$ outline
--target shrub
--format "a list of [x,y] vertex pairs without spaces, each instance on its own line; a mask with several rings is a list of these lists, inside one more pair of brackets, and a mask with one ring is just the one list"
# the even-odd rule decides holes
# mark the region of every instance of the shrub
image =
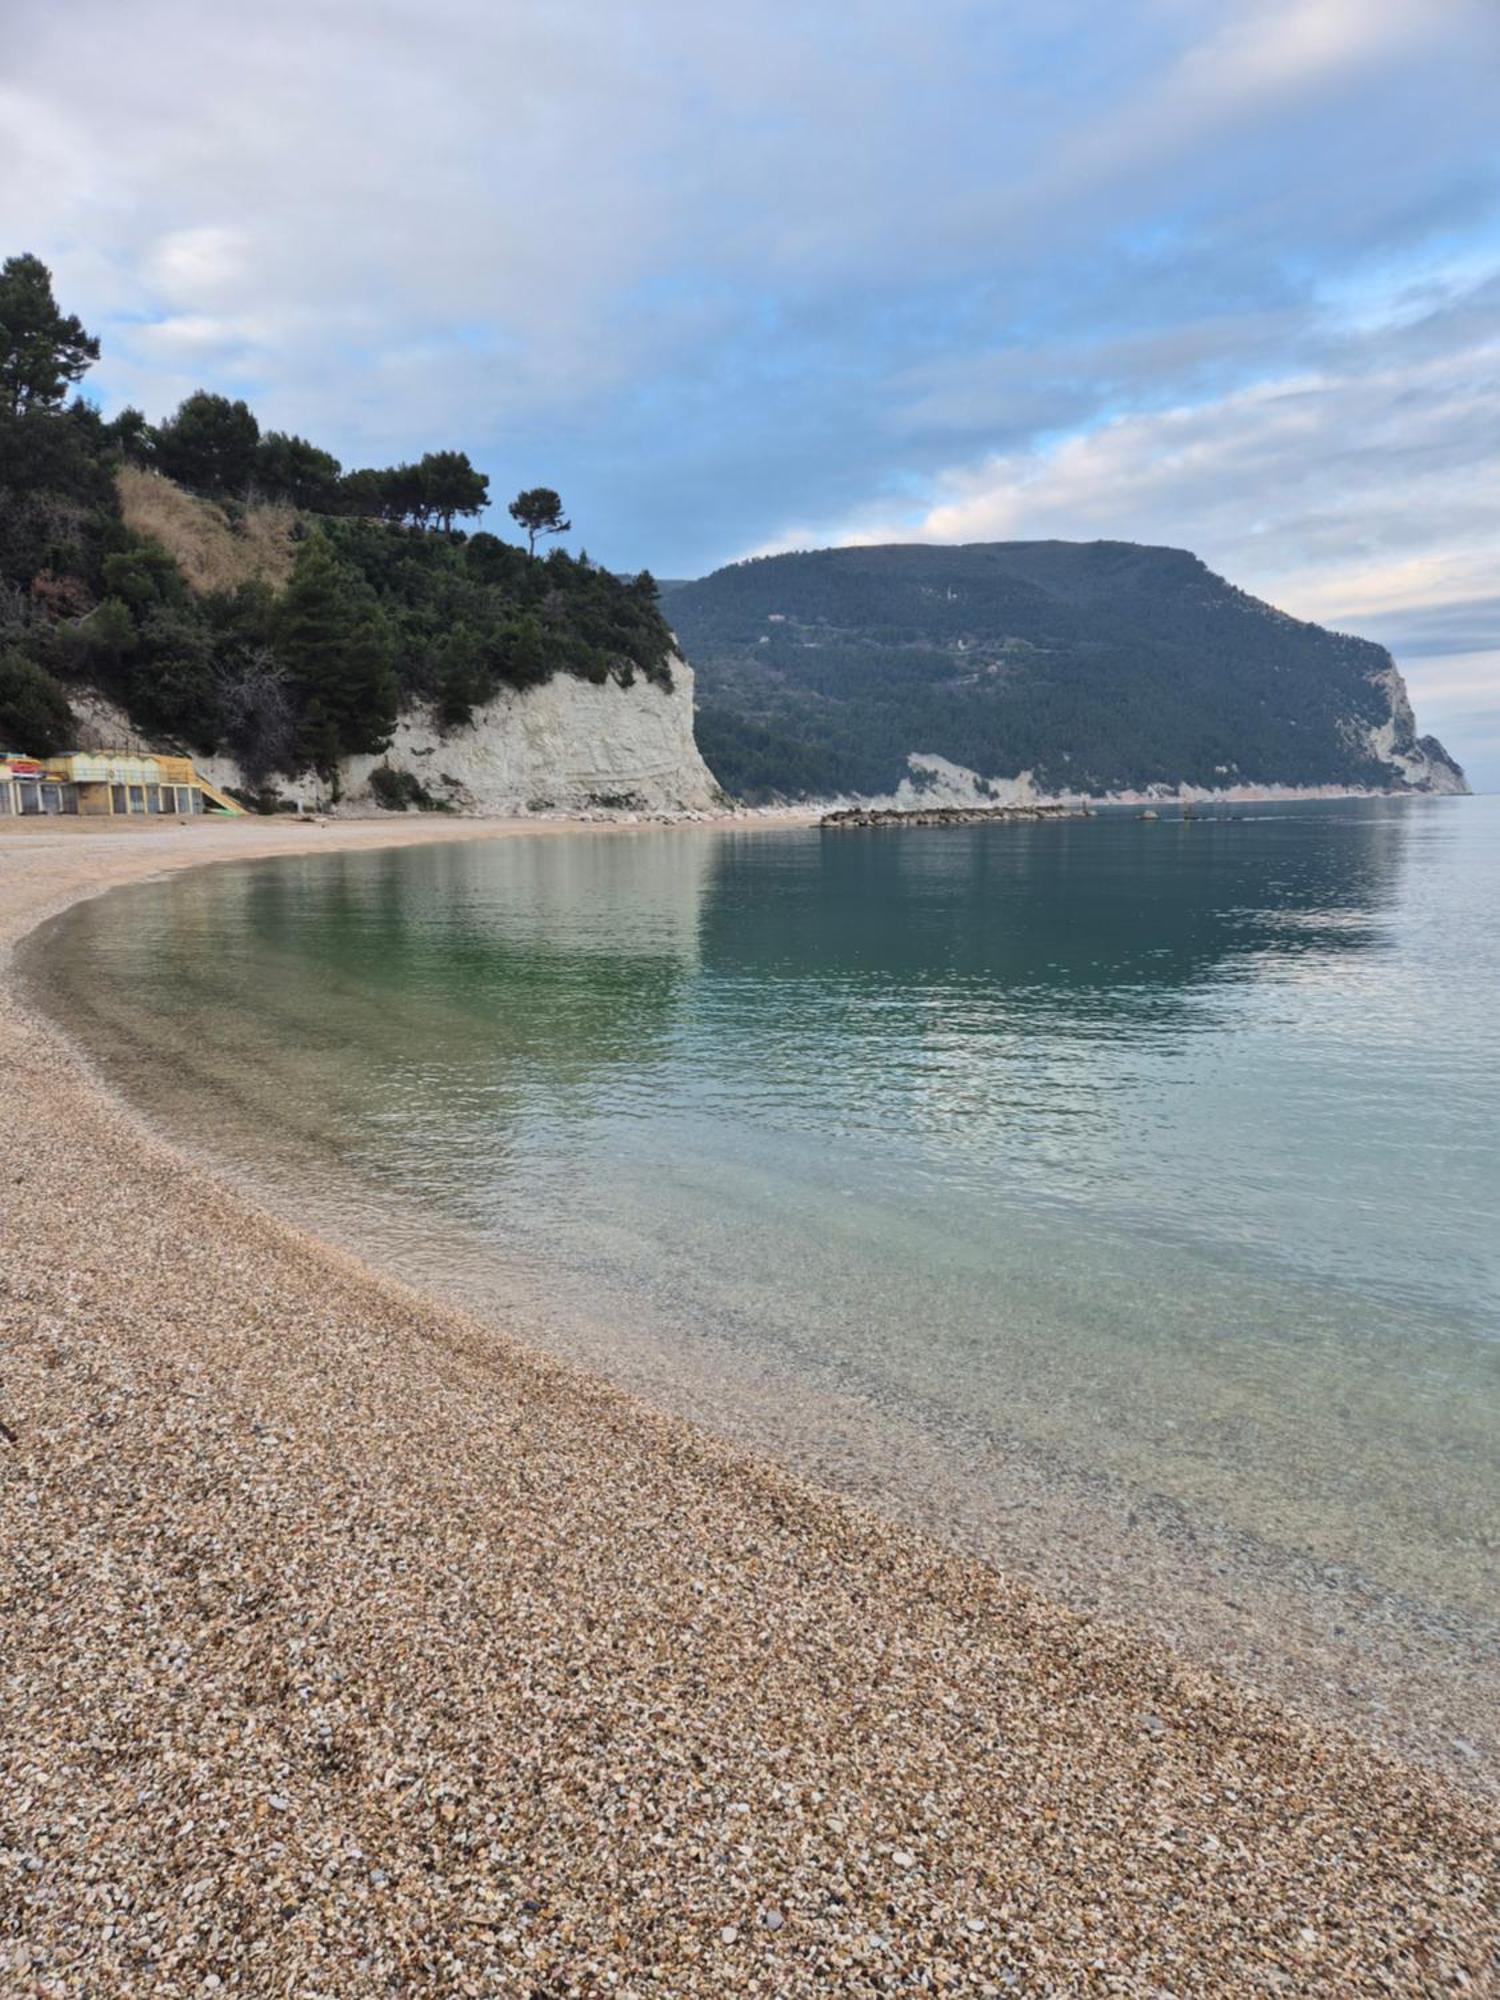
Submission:
[[414,773],[382,765],[372,770],[369,780],[370,791],[377,804],[388,811],[404,811],[414,806],[418,811],[452,811],[451,804],[434,797]]
[[24,751],[36,756],[48,756],[66,748],[74,733],[74,718],[65,692],[56,680],[17,648],[0,653],[0,748]]

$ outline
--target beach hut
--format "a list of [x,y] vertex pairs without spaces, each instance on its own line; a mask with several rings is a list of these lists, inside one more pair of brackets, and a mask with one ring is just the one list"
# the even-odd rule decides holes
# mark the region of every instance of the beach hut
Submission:
[[70,752],[44,760],[47,773],[76,793],[75,810],[82,816],[192,815],[208,812],[238,815],[243,809],[195,769],[190,758],[157,753],[103,750],[95,752]]
[[0,817],[37,817],[77,812],[77,792],[67,781],[53,772],[46,762],[19,753],[0,751]]

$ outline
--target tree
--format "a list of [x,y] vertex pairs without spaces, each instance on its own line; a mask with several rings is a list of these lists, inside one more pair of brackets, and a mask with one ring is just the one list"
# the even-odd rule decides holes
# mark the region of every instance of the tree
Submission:
[[339,766],[342,750],[338,729],[319,700],[313,699],[304,709],[297,735],[295,758],[298,770],[311,765],[328,783],[334,804],[342,797]]
[[304,705],[299,752],[331,783],[336,783],[338,759],[351,753],[376,752],[387,747],[397,708],[397,685],[391,665],[389,635],[372,598],[351,573],[338,563],[325,535],[319,530],[303,542],[291,580],[278,606],[275,630],[276,651]]
[[279,612],[275,593],[261,580],[247,580],[231,590],[213,593],[201,602],[212,634],[216,687],[224,741],[251,785],[261,786],[273,771],[295,769],[299,717],[291,677],[274,648]]
[[269,646],[250,647],[232,660],[218,662],[218,696],[225,742],[251,785],[262,785],[274,771],[291,768],[295,761],[297,745],[297,719],[289,675]]
[[492,690],[478,640],[470,628],[461,624],[444,636],[435,650],[434,665],[437,690],[436,705],[440,723],[444,729],[466,726],[472,722],[474,709],[485,702]]
[[62,316],[54,298],[50,271],[36,256],[25,254],[9,258],[0,269],[0,405],[16,416],[35,409],[60,409],[67,386],[80,380],[99,353],[99,340],[87,333],[75,315]]
[[384,497],[383,510],[386,518],[398,521],[411,520],[416,526],[424,526],[431,510],[425,488],[422,472],[419,466],[404,463],[382,473]]
[[74,717],[62,685],[17,648],[0,653],[0,748],[21,751],[37,757],[49,756],[65,748],[74,734]]
[[108,474],[100,469],[87,406],[77,401],[63,413],[32,408],[16,416],[0,406],[0,486],[13,496],[48,493],[96,504],[113,489]]
[[396,522],[409,522],[422,528],[435,517],[449,533],[455,517],[476,514],[489,504],[488,479],[473,467],[466,454],[458,451],[427,453],[417,465],[406,463],[382,469],[359,469],[344,475],[338,482],[333,506],[341,513]]
[[81,675],[108,684],[118,682],[130,657],[136,652],[139,642],[139,631],[129,606],[119,596],[110,596],[103,599],[85,619],[67,629],[67,656]]
[[561,500],[557,492],[546,487],[524,490],[509,506],[508,512],[528,534],[528,553],[534,555],[536,542],[540,535],[559,535],[570,531],[571,522],[563,517]]
[[519,587],[527,566],[525,559],[517,548],[484,529],[470,534],[465,551],[465,572],[479,583],[514,589]]
[[260,435],[257,421],[245,402],[200,390],[187,398],[172,417],[154,432],[155,460],[167,476],[198,492],[243,494],[255,476]]
[[451,532],[454,515],[473,516],[488,506],[488,478],[474,469],[465,452],[449,450],[425,454],[419,466],[423,498],[446,532]]
[[188,599],[186,583],[172,556],[158,543],[147,537],[129,535],[126,546],[105,557],[102,573],[105,591],[109,597],[121,600],[138,617],[160,604],[183,605]]
[[103,437],[108,448],[118,451],[127,462],[135,464],[149,464],[152,452],[152,431],[145,414],[135,406],[128,406],[103,427]]
[[384,518],[387,501],[387,474],[375,468],[362,468],[344,474],[338,482],[336,501],[337,511],[349,516],[367,519]]
[[338,460],[300,436],[271,431],[260,438],[254,457],[254,482],[269,499],[288,501],[297,507],[316,512],[334,512],[342,469]]
[[75,404],[64,412],[32,410],[17,417],[0,408],[0,583],[16,583],[29,591],[34,579],[45,572],[95,580],[102,549],[108,539],[115,500],[111,478],[90,454],[87,426],[74,421]]
[[139,645],[126,664],[125,705],[148,736],[160,740],[184,742],[207,754],[217,749],[222,731],[211,636],[195,603],[185,595],[180,601],[161,603],[147,610],[139,625]]

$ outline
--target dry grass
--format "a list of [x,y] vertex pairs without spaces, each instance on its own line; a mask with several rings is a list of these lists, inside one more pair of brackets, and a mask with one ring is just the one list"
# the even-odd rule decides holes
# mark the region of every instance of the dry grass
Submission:
[[253,505],[245,508],[240,519],[232,522],[222,505],[189,494],[157,473],[126,467],[116,477],[124,521],[135,532],[154,539],[174,557],[192,590],[202,595],[258,579],[279,590],[288,581],[294,561],[292,530],[297,517],[294,509],[284,505]]

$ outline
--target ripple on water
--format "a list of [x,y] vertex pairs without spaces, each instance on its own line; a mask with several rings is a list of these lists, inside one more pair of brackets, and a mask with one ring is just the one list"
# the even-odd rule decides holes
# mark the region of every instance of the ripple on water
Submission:
[[76,908],[38,937],[27,959],[49,1000],[130,1096],[182,1135],[389,1264],[490,1310],[525,1299],[545,1335],[636,1386],[1091,1600],[1146,1616],[1261,1674],[1289,1632],[1320,1674],[1353,1675],[1368,1705],[1420,1690],[1432,1737],[1465,1702],[1493,1607],[1500,1285],[1500,806],[1462,801],[1305,807],[1161,831],[1148,845],[1119,820],[859,835],[718,830],[349,853],[187,874]]

